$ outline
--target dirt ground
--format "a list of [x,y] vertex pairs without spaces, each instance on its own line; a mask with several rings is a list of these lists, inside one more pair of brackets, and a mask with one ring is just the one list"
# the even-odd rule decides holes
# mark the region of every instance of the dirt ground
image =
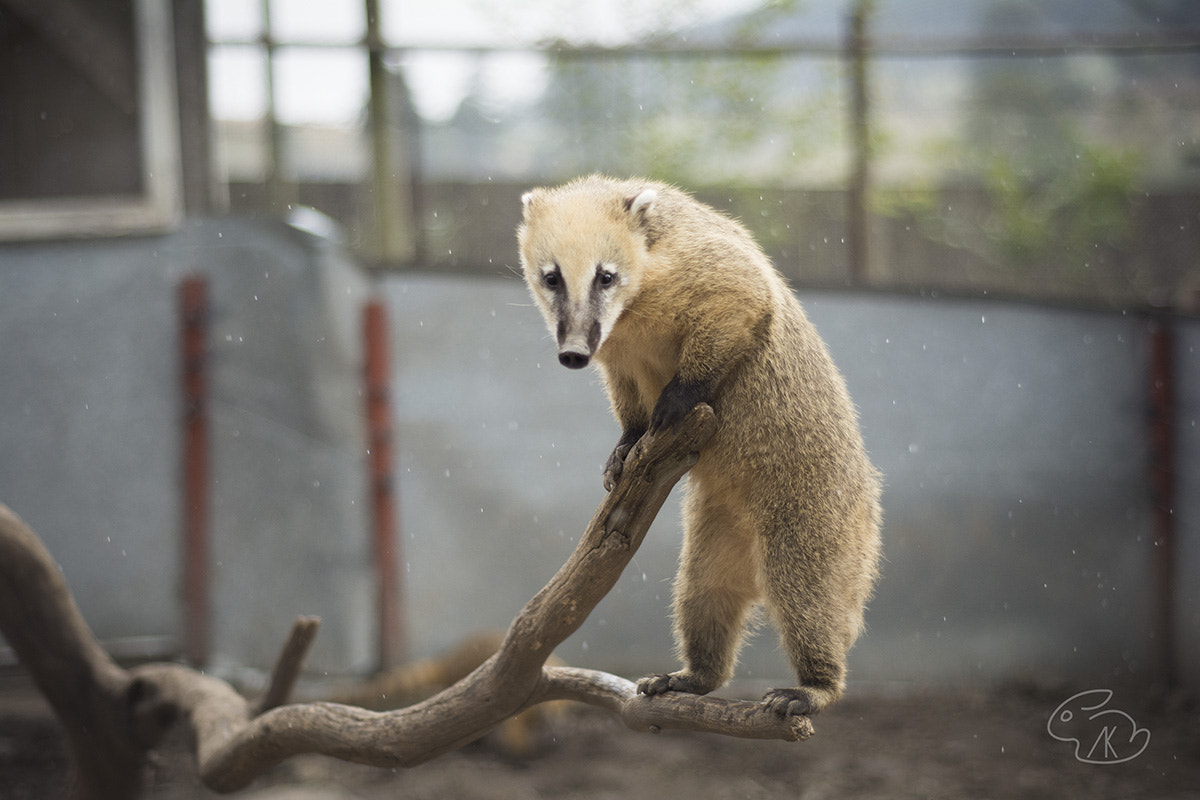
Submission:
[[[766,798],[810,799],[827,798],[991,798],[996,800],[1048,798],[1171,800],[1200,797],[1200,715],[1192,703],[1152,701],[1116,688],[1111,705],[1129,714],[1152,737],[1143,753],[1125,763],[1089,764],[1076,760],[1074,744],[1052,738],[1047,731],[1047,718],[1075,691],[1013,688],[991,692],[915,693],[857,691],[815,719],[816,736],[802,743],[762,742],[686,733],[640,734],[628,730],[605,712],[580,707],[567,709],[544,730],[545,746],[536,757],[515,760],[485,742],[415,768],[397,772],[349,765],[322,757],[300,757],[281,765],[236,796],[264,800],[336,800],[394,798],[475,800],[596,799],[640,800]],[[54,723],[41,700],[10,678],[0,685],[0,800],[62,797],[65,790],[67,765]],[[192,800],[215,797],[197,784],[185,741],[172,742],[157,756],[146,797],[156,800]]]

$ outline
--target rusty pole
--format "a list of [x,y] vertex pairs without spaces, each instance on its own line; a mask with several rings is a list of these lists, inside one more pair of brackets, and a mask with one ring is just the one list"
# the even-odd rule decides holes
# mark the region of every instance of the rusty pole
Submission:
[[366,407],[374,553],[378,585],[379,653],[380,668],[390,668],[402,662],[405,648],[405,633],[400,604],[402,595],[401,577],[397,569],[398,549],[396,532],[395,483],[393,467],[393,429],[390,386],[391,379],[388,316],[383,302],[372,300],[365,305],[363,312],[363,333],[365,360]]
[[184,426],[182,443],[183,539],[184,652],[188,660],[195,665],[204,665],[209,658],[210,635],[209,558],[209,432],[207,398],[208,392],[208,286],[205,277],[193,276],[183,279],[178,290],[180,318]]

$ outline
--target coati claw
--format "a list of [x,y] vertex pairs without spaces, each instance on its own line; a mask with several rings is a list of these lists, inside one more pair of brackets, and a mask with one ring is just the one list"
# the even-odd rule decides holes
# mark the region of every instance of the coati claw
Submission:
[[652,674],[638,680],[637,685],[637,693],[650,696],[673,691],[702,695],[707,694],[715,687],[702,683],[686,673],[681,671],[667,674]]
[[664,693],[671,690],[671,676],[666,674],[656,674],[644,677],[638,680],[636,686],[637,693],[651,696]]
[[813,694],[808,690],[803,688],[791,688],[787,689],[771,689],[764,695],[762,702],[771,712],[782,718],[798,715],[810,715],[816,711]]
[[615,486],[623,471],[624,462],[636,441],[635,442],[625,443],[619,443],[612,452],[605,466],[603,474],[603,484],[606,491],[611,491]]

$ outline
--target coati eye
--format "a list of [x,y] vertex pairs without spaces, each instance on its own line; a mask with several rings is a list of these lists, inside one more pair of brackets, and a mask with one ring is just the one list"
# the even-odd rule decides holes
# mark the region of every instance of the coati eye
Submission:
[[617,278],[617,274],[611,271],[602,269],[597,271],[596,281],[599,286],[603,288],[609,288],[616,284]]
[[561,273],[557,266],[553,271],[544,272],[542,276],[543,284],[550,289],[557,289],[561,283]]

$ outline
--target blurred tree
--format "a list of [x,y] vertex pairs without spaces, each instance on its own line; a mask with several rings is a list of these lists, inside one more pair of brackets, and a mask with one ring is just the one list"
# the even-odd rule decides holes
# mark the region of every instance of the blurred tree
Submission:
[[654,47],[711,47],[724,44],[728,49],[715,55],[643,53],[618,57],[604,54],[561,55],[552,63],[553,75],[541,106],[542,120],[560,129],[563,146],[554,161],[563,176],[597,170],[626,174],[636,173],[691,186],[713,185],[780,184],[801,173],[804,160],[828,149],[828,143],[840,136],[837,83],[832,62],[785,57],[777,53],[738,52],[738,46],[764,42],[772,26],[804,3],[799,0],[771,0],[753,11],[688,30],[652,34],[640,43],[652,51]]
[[[1116,131],[1105,126],[1105,120],[1119,118],[1106,108],[1117,93],[1116,74],[1108,57],[1082,56],[1067,58],[980,59],[975,70],[975,100],[967,123],[966,162],[977,165],[992,206],[980,229],[983,253],[999,266],[1043,282],[1061,282],[1064,288],[1085,291],[1090,287],[1105,293],[1121,290],[1131,276],[1102,271],[1098,262],[1108,251],[1128,251],[1134,242],[1133,196],[1139,173],[1137,151],[1109,142]],[[1007,0],[995,4],[987,17],[989,30],[1019,32],[1037,30],[1037,9],[1019,0]]]
[[[890,215],[910,217],[926,237],[973,253],[976,273],[970,280],[974,285],[1035,296],[1066,296],[1117,300],[1145,291],[1137,248],[1137,193],[1142,181],[1142,153],[1123,126],[1121,80],[1113,58],[1099,54],[1053,57],[994,57],[977,59],[973,66],[971,99],[959,134],[942,140],[941,160],[948,166],[939,184],[877,198],[875,208]],[[998,0],[984,17],[988,35],[1021,38],[1045,25],[1041,8],[1021,0]],[[979,188],[984,195],[976,201],[942,202],[946,179],[953,185]]]
[[[1063,143],[1074,141],[1074,155],[1065,159],[1058,168],[1042,177],[1031,177],[1018,162],[1000,155],[991,160],[983,179],[994,206],[981,232],[987,238],[988,254],[1000,263],[1032,275],[1042,269],[1058,269],[1060,278],[1083,289],[1095,279],[1090,253],[1100,250],[1128,251],[1135,241],[1133,191],[1137,175],[1137,154],[1098,146],[1078,137],[1069,136]],[[1123,276],[1108,275],[1109,280]]]

